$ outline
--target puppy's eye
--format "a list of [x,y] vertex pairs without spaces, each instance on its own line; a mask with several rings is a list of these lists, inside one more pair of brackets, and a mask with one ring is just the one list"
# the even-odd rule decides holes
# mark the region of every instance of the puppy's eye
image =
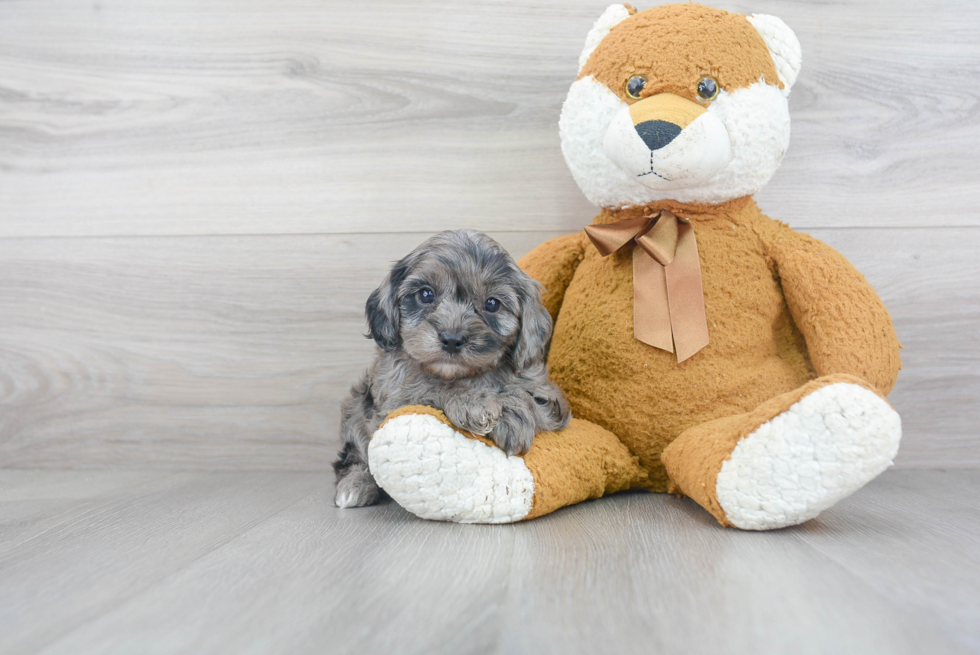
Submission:
[[416,294],[419,302],[422,304],[429,304],[433,303],[435,299],[435,295],[434,291],[430,288],[426,288],[420,289]]
[[501,304],[499,300],[495,298],[490,298],[485,301],[484,306],[484,310],[489,313],[496,313],[500,308]]
[[707,102],[714,100],[718,95],[720,89],[715,79],[706,75],[700,79],[697,89],[697,96],[700,101]]
[[647,80],[644,76],[638,75],[634,75],[627,80],[625,87],[626,93],[630,98],[639,99],[640,95],[646,84]]

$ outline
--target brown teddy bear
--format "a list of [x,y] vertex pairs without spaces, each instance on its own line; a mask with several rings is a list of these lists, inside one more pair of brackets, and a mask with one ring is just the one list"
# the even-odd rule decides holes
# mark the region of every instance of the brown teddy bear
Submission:
[[412,406],[395,412],[374,436],[369,451],[371,471],[381,486],[403,507],[423,518],[469,522],[511,522],[540,516],[566,505],[632,487],[688,495],[724,524],[746,529],[773,529],[806,521],[867,483],[891,464],[901,438],[901,419],[884,398],[897,380],[900,348],[888,312],[864,277],[834,249],[762,214],[752,197],[775,173],[789,142],[788,95],[802,65],[799,41],[780,19],[764,15],[737,15],[695,4],[674,4],[638,12],[628,5],[609,6],[589,34],[559,122],[564,156],[580,188],[602,210],[586,231],[547,241],[525,257],[520,265],[545,287],[543,299],[555,323],[548,362],[553,380],[566,392],[576,419],[562,432],[539,434],[527,455],[509,457],[490,442],[456,429],[436,410]]

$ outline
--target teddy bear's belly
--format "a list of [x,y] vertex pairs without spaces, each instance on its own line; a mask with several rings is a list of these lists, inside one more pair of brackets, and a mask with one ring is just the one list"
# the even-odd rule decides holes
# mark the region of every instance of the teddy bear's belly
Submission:
[[556,324],[549,359],[551,376],[566,392],[576,417],[590,420],[614,432],[640,460],[649,473],[655,490],[666,490],[667,477],[660,460],[662,450],[685,429],[711,419],[752,410],[764,400],[797,387],[814,376],[800,335],[792,321],[780,289],[761,254],[751,244],[727,243],[711,249],[711,233],[698,233],[710,345],[680,365],[674,355],[638,341],[633,336],[632,303],[632,265],[629,253],[618,253],[603,259],[593,250],[588,251],[565,295]]

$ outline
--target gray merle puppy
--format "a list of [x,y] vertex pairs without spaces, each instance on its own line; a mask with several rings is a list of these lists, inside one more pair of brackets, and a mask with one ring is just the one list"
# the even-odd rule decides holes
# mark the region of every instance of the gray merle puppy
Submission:
[[337,507],[355,507],[373,504],[379,499],[379,488],[368,470],[368,442],[390,411],[406,405],[426,405],[441,409],[456,426],[490,438],[509,454],[522,454],[530,448],[535,432],[562,429],[570,419],[569,404],[560,389],[549,380],[545,361],[553,324],[540,299],[541,286],[524,273],[498,243],[480,232],[463,230],[442,232],[426,241],[398,263],[366,302],[366,314],[371,336],[382,350],[342,406],[342,449],[335,464]]

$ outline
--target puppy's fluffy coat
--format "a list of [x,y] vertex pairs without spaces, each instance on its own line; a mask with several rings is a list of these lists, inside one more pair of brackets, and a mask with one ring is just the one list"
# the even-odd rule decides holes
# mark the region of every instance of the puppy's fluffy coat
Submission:
[[368,469],[367,450],[370,438],[390,411],[406,405],[420,404],[440,408],[456,426],[490,438],[509,454],[527,452],[537,431],[561,430],[570,420],[569,404],[560,389],[549,380],[545,360],[553,324],[540,299],[540,285],[527,276],[500,245],[484,234],[466,230],[442,232],[426,241],[398,263],[366,302],[366,314],[371,336],[382,349],[376,360],[352,390],[342,409],[342,449],[335,464],[337,507],[367,506],[378,501],[379,489]]

